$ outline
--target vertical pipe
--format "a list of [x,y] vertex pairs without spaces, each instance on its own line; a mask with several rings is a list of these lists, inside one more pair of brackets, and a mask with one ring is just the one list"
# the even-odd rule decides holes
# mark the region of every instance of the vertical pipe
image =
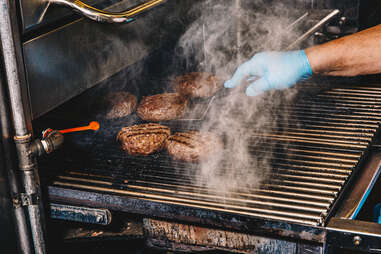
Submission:
[[[1,138],[2,148],[0,151],[4,156],[4,166],[7,172],[7,177],[10,193],[12,200],[21,192],[16,174],[15,165],[14,163],[15,159],[13,152],[13,148],[10,131],[10,127],[9,125],[10,121],[9,110],[7,106],[7,102],[4,93],[4,88],[1,78],[0,81],[0,124],[2,139]],[[13,215],[14,223],[16,226],[16,232],[18,240],[18,245],[20,253],[25,254],[32,254],[32,246],[30,232],[28,226],[27,221],[23,207],[18,205],[13,204]]]
[[36,161],[33,155],[30,151],[30,147],[32,140],[31,134],[28,129],[24,108],[21,83],[25,78],[25,74],[23,70],[23,65],[17,54],[21,51],[20,45],[17,44],[15,38],[18,38],[18,28],[15,24],[17,18],[14,3],[9,0],[0,0],[0,36],[2,45],[5,74],[10,100],[13,123],[15,134],[15,140],[19,164],[20,174],[22,178],[25,194],[32,200],[27,205],[35,253],[40,254],[46,253],[44,236],[43,231],[44,228],[40,192],[39,180]]
[[8,85],[9,92],[11,99],[12,111],[18,113],[13,114],[15,127],[16,136],[25,136],[28,132],[25,121],[25,116],[23,107],[22,102],[22,98],[20,89],[21,85],[19,75],[19,70],[17,66],[16,54],[15,50],[15,46],[12,34],[13,34],[12,27],[10,22],[9,9],[9,5],[7,0],[0,0],[1,5],[0,14],[1,12],[0,24],[0,31],[4,62],[4,66],[6,74],[6,78]]

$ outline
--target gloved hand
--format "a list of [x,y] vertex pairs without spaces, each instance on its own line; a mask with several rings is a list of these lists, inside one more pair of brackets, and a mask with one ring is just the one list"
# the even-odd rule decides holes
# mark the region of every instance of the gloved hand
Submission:
[[302,79],[306,79],[312,75],[312,70],[304,50],[298,50],[300,51],[278,52],[263,52],[256,54],[248,61],[238,67],[231,80],[226,81],[224,85],[227,88],[232,88],[240,84],[245,80],[251,81],[257,78],[257,80],[252,83],[247,87],[246,92],[247,96],[255,96],[272,89],[282,89],[290,87]]

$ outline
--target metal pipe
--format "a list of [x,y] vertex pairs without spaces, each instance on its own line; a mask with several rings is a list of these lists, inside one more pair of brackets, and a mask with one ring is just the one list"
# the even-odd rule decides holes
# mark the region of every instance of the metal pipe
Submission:
[[[0,147],[0,153],[4,155],[4,166],[7,172],[7,176],[8,184],[12,201],[16,199],[17,195],[21,192],[20,189],[20,185],[17,178],[16,173],[14,162],[15,160],[13,152],[13,148],[10,131],[10,127],[9,125],[10,121],[9,110],[4,94],[2,80],[0,80],[0,122],[2,147]],[[32,253],[32,245],[30,231],[28,227],[27,221],[23,207],[14,202],[13,203],[13,216],[14,222],[16,226],[16,232],[18,240],[18,245],[20,253],[25,254]]]
[[57,4],[67,6],[78,12],[88,18],[94,20],[98,22],[113,23],[127,23],[133,21],[134,17],[152,8],[162,4],[168,0],[151,0],[142,3],[134,8],[119,12],[114,13],[101,10],[95,8],[79,0],[50,0],[49,3]]
[[40,192],[39,179],[37,171],[37,166],[35,157],[31,151],[32,136],[27,127],[26,115],[24,109],[21,83],[26,81],[22,63],[18,62],[21,51],[21,44],[19,40],[15,2],[11,2],[8,0],[0,0],[0,35],[3,53],[3,57],[5,73],[5,77],[7,84],[10,100],[13,123],[15,134],[14,140],[15,140],[19,164],[19,168],[25,193],[24,205],[28,208],[29,220],[31,228],[35,253],[38,254],[46,253],[45,245],[42,208],[40,196]]
[[290,50],[296,47],[296,45],[297,45],[309,37],[314,33],[321,27],[334,17],[338,15],[341,12],[338,10],[334,10],[330,13],[311,28],[296,40],[287,47],[286,50]]

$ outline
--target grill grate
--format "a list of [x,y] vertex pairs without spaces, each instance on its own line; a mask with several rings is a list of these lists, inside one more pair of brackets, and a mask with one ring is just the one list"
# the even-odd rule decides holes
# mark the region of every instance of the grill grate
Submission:
[[[316,226],[323,225],[334,203],[354,170],[358,168],[376,133],[381,121],[381,87],[373,86],[360,87],[352,86],[339,86],[317,92],[312,96],[308,96],[282,109],[288,112],[288,119],[275,128],[269,124],[270,133],[252,132],[253,139],[263,138],[249,149],[260,156],[272,148],[273,157],[270,168],[263,170],[271,174],[256,188],[248,189],[242,188],[227,196],[217,190],[207,190],[197,173],[197,165],[170,160],[165,152],[145,157],[137,157],[129,156],[122,152],[115,141],[115,134],[126,123],[121,121],[103,122],[103,134],[88,138],[84,150],[67,150],[60,153],[60,166],[52,166],[51,160],[41,161],[40,165],[43,178],[55,186],[110,193],[168,204],[176,204],[192,207],[311,225]],[[285,141],[288,146],[281,146]]]

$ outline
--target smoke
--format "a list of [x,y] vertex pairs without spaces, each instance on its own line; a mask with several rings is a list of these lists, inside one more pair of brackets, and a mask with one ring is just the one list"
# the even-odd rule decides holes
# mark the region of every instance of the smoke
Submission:
[[[289,30],[289,25],[293,23],[298,16],[298,11],[293,8],[282,3],[257,0],[251,1],[236,0],[232,1],[224,1],[208,0],[196,5],[189,12],[199,13],[199,18],[193,22],[179,40],[178,46],[179,50],[186,60],[188,66],[194,66],[199,71],[205,71],[213,73],[222,80],[228,80],[239,64],[249,59],[257,52],[265,50],[280,50],[285,47],[290,40],[298,36],[298,32]],[[281,124],[287,122],[288,117],[286,113],[280,114],[278,109],[290,103],[297,93],[296,88],[282,91],[272,91],[260,96],[249,98],[243,92],[246,88],[242,86],[215,101],[210,108],[200,130],[217,133],[224,141],[225,150],[208,159],[200,164],[199,174],[202,178],[199,184],[207,187],[212,190],[218,189],[227,195],[234,190],[245,188],[256,188],[269,174],[272,168],[271,161],[273,157],[274,145],[264,138]]]

